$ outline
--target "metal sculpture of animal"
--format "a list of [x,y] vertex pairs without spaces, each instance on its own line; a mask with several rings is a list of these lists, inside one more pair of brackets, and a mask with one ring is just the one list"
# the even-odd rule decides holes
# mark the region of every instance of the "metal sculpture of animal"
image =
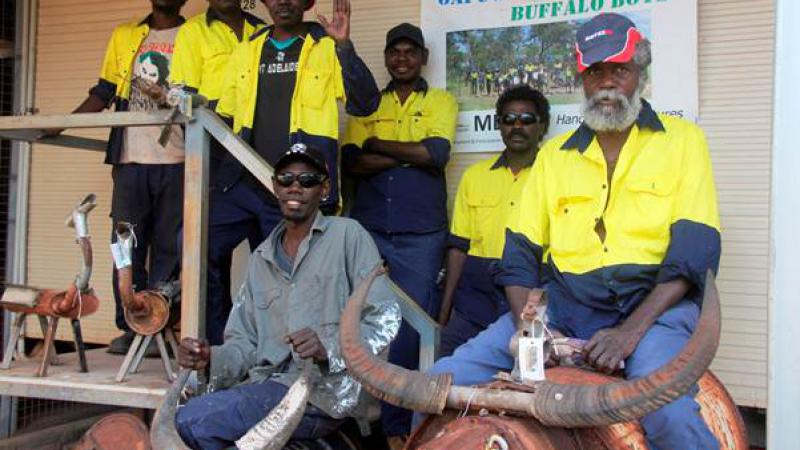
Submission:
[[138,370],[145,353],[152,340],[155,338],[167,378],[170,382],[174,377],[173,366],[166,347],[167,341],[172,348],[173,355],[177,355],[177,339],[170,325],[176,322],[178,315],[176,305],[180,292],[179,279],[164,283],[158,289],[134,292],[133,282],[132,255],[136,240],[132,225],[121,221],[115,228],[116,242],[111,245],[112,253],[117,270],[117,285],[123,307],[126,324],[135,332],[135,336],[115,380],[123,382],[127,375]]
[[680,354],[665,366],[645,377],[632,380],[616,379],[576,369],[561,368],[547,372],[547,380],[530,386],[504,382],[502,387],[453,387],[451,374],[427,375],[397,367],[373,357],[361,344],[358,322],[367,291],[378,272],[377,268],[353,294],[341,319],[341,347],[350,373],[373,395],[392,404],[431,415],[408,441],[406,449],[468,450],[473,449],[646,449],[646,443],[638,419],[687,393],[699,381],[701,392],[699,396],[704,418],[724,449],[747,449],[742,420],[725,389],[707,369],[718,346],[720,327],[719,300],[713,277],[707,276],[702,312],[695,332]]
[[6,369],[10,367],[17,342],[20,337],[26,317],[31,314],[38,316],[44,336],[44,355],[36,375],[42,377],[46,376],[49,365],[58,361],[55,350],[54,341],[59,319],[64,318],[71,321],[81,372],[88,371],[81,331],[80,319],[97,311],[100,302],[89,285],[92,272],[92,247],[88,227],[88,213],[96,207],[96,198],[94,194],[89,194],[73,209],[66,221],[65,225],[74,229],[81,256],[81,267],[74,281],[63,291],[15,285],[6,285],[0,303],[6,310],[17,314],[13,325],[11,337],[8,342],[0,368]]

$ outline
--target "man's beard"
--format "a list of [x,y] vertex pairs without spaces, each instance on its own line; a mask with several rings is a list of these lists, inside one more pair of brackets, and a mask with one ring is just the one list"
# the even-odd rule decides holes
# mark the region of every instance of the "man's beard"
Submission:
[[[616,89],[605,89],[597,92],[590,98],[584,97],[582,108],[584,122],[588,127],[597,132],[616,131],[623,131],[629,128],[637,119],[642,107],[640,89],[636,90],[630,99]],[[612,105],[602,105],[600,101],[612,101]]]

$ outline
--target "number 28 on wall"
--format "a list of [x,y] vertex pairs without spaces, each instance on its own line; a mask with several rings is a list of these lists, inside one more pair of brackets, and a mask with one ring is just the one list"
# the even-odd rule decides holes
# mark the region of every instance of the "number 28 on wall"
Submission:
[[243,10],[251,10],[255,9],[256,5],[256,0],[241,0],[241,5]]

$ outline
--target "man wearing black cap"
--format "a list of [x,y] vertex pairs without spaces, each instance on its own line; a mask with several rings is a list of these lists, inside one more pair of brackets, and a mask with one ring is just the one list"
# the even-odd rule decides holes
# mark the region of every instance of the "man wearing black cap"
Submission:
[[[377,109],[380,92],[370,71],[356,53],[350,38],[350,0],[333,0],[333,15],[328,19],[318,15],[319,22],[303,22],[304,13],[313,7],[314,0],[262,0],[274,25],[257,31],[231,54],[215,111],[231,123],[235,132],[251,145],[266,162],[273,165],[289,145],[300,142],[315,146],[324,156],[330,172],[330,192],[322,199],[321,210],[327,214],[337,211],[339,200],[338,157],[339,101],[343,101],[348,114],[366,116]],[[277,201],[227,152],[214,167],[211,177],[209,223],[207,334],[213,344],[222,343],[223,328],[231,306],[230,289],[231,256],[235,248],[246,238],[252,249],[262,242],[281,218]]]
[[[580,27],[577,34],[577,64],[584,90],[584,122],[576,131],[551,139],[540,151],[524,190],[517,216],[509,221],[503,256],[494,273],[495,284],[503,287],[512,311],[434,366],[434,373],[454,372],[456,384],[469,385],[489,381],[496,371],[510,369],[514,362],[507,345],[520,326],[520,317],[526,304],[533,309],[547,292],[547,325],[554,333],[584,340],[583,357],[590,366],[607,373],[619,371],[628,379],[642,378],[665,365],[682,351],[697,324],[707,272],[717,270],[720,256],[719,214],[709,154],[703,131],[690,122],[655,112],[640,96],[646,85],[651,45],[629,19],[617,14],[601,14]],[[718,443],[699,414],[695,387],[687,394],[640,419],[650,449],[717,449]]]
[[[344,359],[339,350],[339,318],[348,298],[369,272],[382,261],[368,233],[352,219],[324,216],[319,210],[320,203],[330,190],[329,170],[322,152],[297,143],[276,162],[273,183],[283,219],[251,256],[245,280],[238,295],[226,327],[224,344],[210,347],[206,342],[188,338],[182,340],[178,355],[181,366],[209,372],[214,392],[194,399],[177,411],[176,426],[184,442],[194,449],[219,449],[229,447],[267,414],[282,398],[301,371],[305,359],[313,362],[312,378],[315,382],[304,417],[292,436],[296,439],[316,439],[332,432],[349,416],[365,423],[369,397],[361,394],[361,386],[347,375]],[[397,333],[401,319],[397,300],[384,275],[379,277],[370,289],[361,328],[364,339],[376,354],[381,353]]]
[[[343,143],[342,167],[345,172],[356,178],[357,190],[351,213],[371,234],[388,264],[390,277],[434,318],[439,312],[437,277],[442,265],[447,232],[445,169],[454,137],[458,104],[449,93],[429,86],[421,74],[422,66],[426,64],[428,56],[421,29],[404,22],[387,32],[384,63],[392,79],[383,92],[378,110],[368,117],[350,119]],[[416,368],[418,363],[418,335],[405,323],[390,350],[389,360],[408,368]],[[390,436],[407,434],[410,430],[411,413],[386,405],[382,413],[385,433]]]

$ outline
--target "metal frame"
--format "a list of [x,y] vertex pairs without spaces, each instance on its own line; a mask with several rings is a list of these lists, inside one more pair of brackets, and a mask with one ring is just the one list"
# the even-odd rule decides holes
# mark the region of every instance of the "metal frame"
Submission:
[[[181,316],[181,331],[183,336],[200,338],[205,336],[205,316],[208,214],[208,197],[210,142],[212,136],[268,189],[273,190],[272,180],[273,170],[253,149],[238,136],[215,114],[201,105],[190,111],[184,111],[185,115],[164,110],[151,113],[125,112],[38,116],[0,117],[0,135],[14,135],[33,142],[41,142],[83,149],[96,150],[98,143],[91,140],[72,138],[42,141],[37,138],[36,130],[51,128],[94,128],[116,126],[148,126],[172,124],[183,124],[186,128],[186,148],[184,192],[184,221]],[[426,370],[432,366],[439,346],[439,325],[395,284],[390,284],[399,297],[402,316],[420,335],[420,369]]]

